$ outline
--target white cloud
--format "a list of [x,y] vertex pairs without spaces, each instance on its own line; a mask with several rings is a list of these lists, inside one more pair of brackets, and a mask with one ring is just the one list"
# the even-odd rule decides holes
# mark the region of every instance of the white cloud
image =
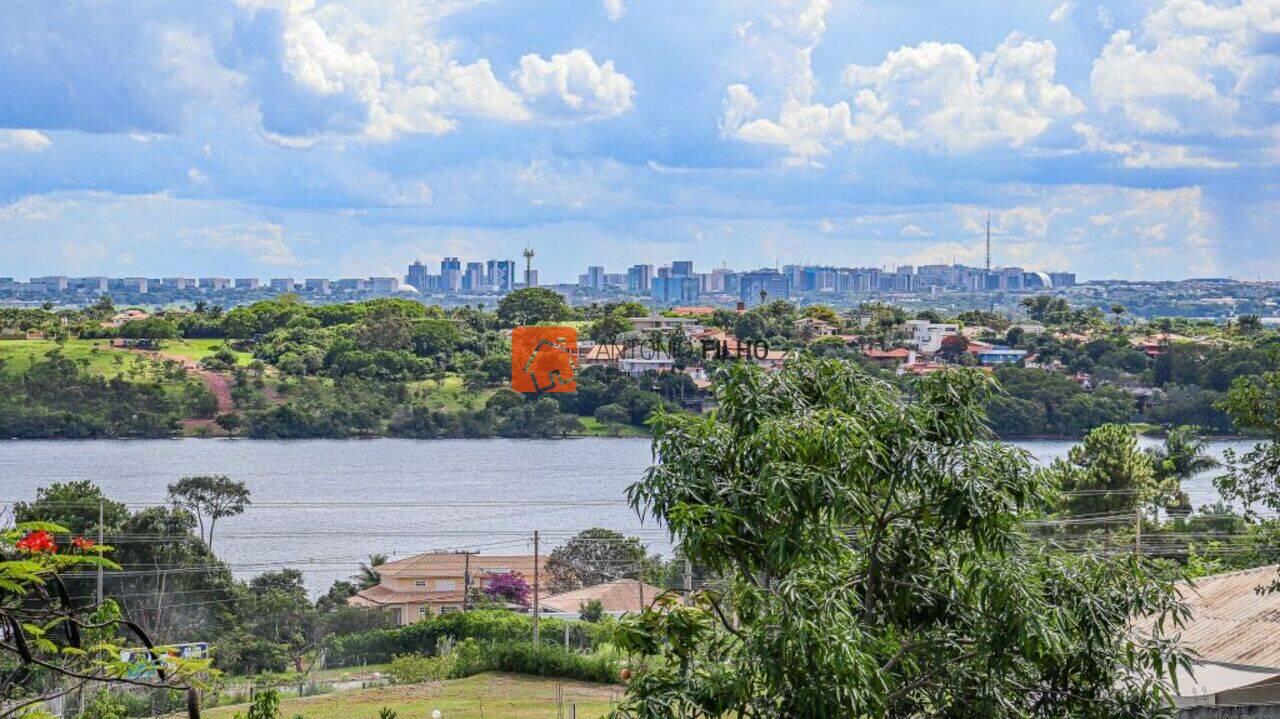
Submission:
[[44,150],[51,146],[52,142],[48,136],[41,132],[29,129],[0,129],[0,151],[37,152]]
[[[270,126],[276,113],[297,125],[298,105],[314,113],[313,102],[296,103],[287,97],[264,96],[263,103],[278,103],[279,109],[266,106],[267,138],[286,146],[310,146],[318,139],[359,134],[374,140],[389,140],[403,134],[446,134],[456,129],[460,117],[473,116],[523,123],[543,117],[558,119],[590,119],[615,115],[630,109],[634,90],[632,82],[609,62],[598,64],[586,50],[576,49],[544,60],[539,55],[525,55],[513,77],[518,89],[498,79],[488,58],[465,62],[456,59],[454,43],[436,37],[439,20],[479,0],[426,3],[328,4],[318,7],[310,0],[241,0],[251,13],[267,7],[280,14],[282,70],[304,93],[328,102],[318,107],[332,114],[320,120],[320,127]],[[622,0],[604,0],[621,12]]]
[[519,69],[513,74],[513,80],[526,100],[553,116],[576,116],[586,118],[601,118],[619,115],[631,109],[635,92],[633,82],[625,75],[617,71],[611,60],[599,65],[588,51],[579,48],[545,59],[535,53],[521,57]]
[[900,235],[907,237],[931,237],[934,233],[915,224],[909,224],[902,227],[900,231]]
[[254,262],[281,267],[296,266],[301,264],[286,240],[284,226],[266,221],[252,221],[184,231],[180,234],[187,246],[239,253]]
[[1273,0],[1245,0],[1229,4],[1199,0],[1165,0],[1143,19],[1140,32],[1121,30],[1114,33],[1094,63],[1090,79],[1093,95],[1102,111],[1112,114],[1112,127],[1141,135],[1233,137],[1262,136],[1276,126],[1280,111],[1280,60],[1273,51],[1280,38],[1280,4]]
[[969,151],[992,145],[1021,146],[1043,133],[1055,121],[1083,112],[1084,106],[1065,86],[1054,82],[1056,49],[1051,41],[1035,42],[1012,34],[996,50],[977,57],[960,44],[926,43],[893,51],[877,66],[850,65],[843,75],[853,99],[830,104],[806,103],[791,97],[782,103],[777,119],[754,117],[760,105],[746,84],[728,87],[721,124],[722,135],[744,141],[785,146],[796,160],[806,161],[829,152],[831,147],[848,142],[876,139],[951,151]]
[[624,0],[602,0],[602,6],[605,14],[608,19],[614,22],[619,21],[625,13],[625,9]]
[[1067,2],[1063,2],[1054,9],[1049,16],[1050,22],[1056,23],[1060,23],[1070,18],[1075,6],[1074,0],[1068,0]]
[[[1054,121],[1080,113],[1085,108],[1066,86],[1055,82],[1056,48],[1051,41],[1031,41],[1014,33],[992,51],[976,57],[962,45],[929,42],[891,52],[879,66],[850,65],[844,79],[858,92],[859,124],[873,134],[900,142],[908,140],[961,152],[991,145],[1021,146],[1044,132]],[[883,128],[887,121],[893,129],[887,134]],[[906,128],[905,134],[899,135],[896,127]]]
[[1238,163],[1197,154],[1190,148],[1184,145],[1158,143],[1138,141],[1116,141],[1107,139],[1099,129],[1085,123],[1077,123],[1072,127],[1085,141],[1085,149],[1097,152],[1104,152],[1121,156],[1123,167],[1138,169],[1196,168],[1205,169],[1228,169],[1238,167]]

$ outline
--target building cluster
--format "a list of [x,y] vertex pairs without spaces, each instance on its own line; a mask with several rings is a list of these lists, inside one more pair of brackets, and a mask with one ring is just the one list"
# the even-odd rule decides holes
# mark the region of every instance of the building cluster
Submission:
[[1039,291],[1075,286],[1076,280],[1074,273],[1028,271],[1020,267],[977,268],[960,265],[899,266],[892,270],[870,267],[845,267],[802,265],[788,265],[781,268],[738,271],[723,267],[695,273],[693,261],[681,260],[662,266],[640,264],[630,267],[625,274],[607,272],[603,266],[591,266],[579,276],[578,287],[593,292],[616,292],[649,297],[655,305],[689,304],[703,297],[729,298],[751,303],[776,299],[788,299],[797,295],[895,294],[958,292],[999,292]]
[[263,280],[256,277],[187,277],[177,276],[156,278],[142,277],[115,278],[102,276],[75,277],[62,275],[31,277],[25,284],[10,277],[0,277],[0,291],[14,294],[57,295],[66,294],[96,297],[108,293],[131,295],[234,292],[253,293],[301,292],[326,295],[336,293],[393,293],[402,289],[399,279],[394,277],[345,278],[341,279],[280,277]]

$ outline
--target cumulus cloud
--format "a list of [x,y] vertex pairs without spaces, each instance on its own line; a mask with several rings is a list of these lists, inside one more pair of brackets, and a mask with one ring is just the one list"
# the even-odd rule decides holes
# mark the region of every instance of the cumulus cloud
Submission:
[[546,59],[534,53],[521,57],[519,69],[513,74],[513,80],[527,102],[553,116],[574,116],[592,118],[612,117],[623,113],[632,108],[635,91],[633,82],[625,75],[617,71],[611,60],[599,65],[587,50],[576,49]]
[[52,142],[48,136],[39,131],[27,129],[0,129],[0,151],[37,152],[44,150],[51,146]]
[[961,45],[930,42],[890,52],[878,66],[849,65],[843,76],[851,98],[828,105],[789,99],[782,104],[777,119],[752,117],[760,105],[745,84],[729,87],[721,127],[724,135],[746,141],[784,146],[797,158],[810,158],[827,153],[831,147],[847,142],[876,139],[956,152],[970,151],[989,146],[1022,146],[1045,132],[1054,122],[1083,112],[1084,106],[1067,87],[1054,81],[1057,48],[1049,41],[1032,41],[1014,34],[993,51],[977,56]]
[[1114,32],[1093,65],[1090,77],[1092,93],[1105,118],[1098,123],[1109,136],[1127,140],[1136,136],[1173,147],[1163,152],[1176,160],[1180,145],[1191,143],[1222,148],[1243,142],[1259,147],[1274,146],[1274,134],[1280,123],[1280,60],[1274,52],[1280,40],[1280,4],[1270,0],[1242,0],[1234,4],[1201,0],[1167,0],[1147,13],[1138,30],[1124,29]]

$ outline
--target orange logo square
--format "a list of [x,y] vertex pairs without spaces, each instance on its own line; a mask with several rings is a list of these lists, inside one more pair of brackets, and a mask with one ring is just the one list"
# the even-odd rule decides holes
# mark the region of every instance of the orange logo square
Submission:
[[576,392],[574,373],[578,355],[576,329],[569,327],[520,326],[512,331],[512,373],[511,386],[516,392],[540,394],[546,392]]

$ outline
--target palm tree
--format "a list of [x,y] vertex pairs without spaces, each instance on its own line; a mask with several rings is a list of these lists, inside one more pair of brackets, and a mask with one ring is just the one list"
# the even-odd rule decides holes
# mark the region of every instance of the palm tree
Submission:
[[368,589],[381,583],[381,575],[376,568],[386,563],[389,557],[384,554],[371,554],[368,563],[360,563],[358,574],[351,576],[360,590]]
[[1167,508],[1171,511],[1190,512],[1189,498],[1181,488],[1182,482],[1190,480],[1202,473],[1220,466],[1220,462],[1208,453],[1206,441],[1191,426],[1179,426],[1169,431],[1162,446],[1146,450],[1152,461],[1154,475]]

